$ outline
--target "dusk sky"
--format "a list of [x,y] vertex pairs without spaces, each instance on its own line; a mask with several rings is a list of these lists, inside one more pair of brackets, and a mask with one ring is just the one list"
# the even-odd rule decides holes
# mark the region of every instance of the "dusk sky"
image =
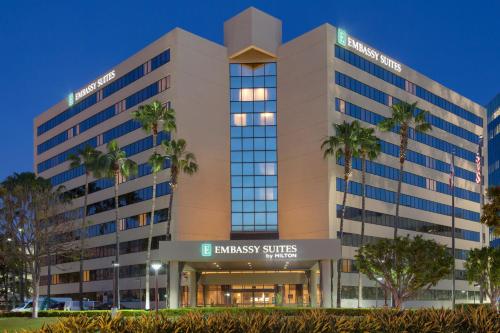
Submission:
[[480,104],[484,105],[500,91],[500,0],[486,1],[351,1],[242,1],[238,0],[200,1],[137,1],[125,0],[115,1],[93,0],[80,1],[62,0],[42,1],[0,0],[0,62],[2,66],[0,78],[1,110],[0,132],[1,146],[0,180],[14,172],[33,170],[33,118],[74,91],[126,59],[175,27],[179,27],[222,44],[224,21],[250,6],[254,6],[282,20],[284,43],[324,23],[329,23],[345,29],[350,34],[367,43],[388,55]]

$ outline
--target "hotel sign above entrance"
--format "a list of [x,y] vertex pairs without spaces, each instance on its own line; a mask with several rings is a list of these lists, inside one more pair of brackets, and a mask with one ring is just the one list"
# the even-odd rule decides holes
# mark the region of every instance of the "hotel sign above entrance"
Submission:
[[163,260],[190,261],[196,262],[205,261],[227,261],[250,260],[282,260],[286,261],[301,260],[311,260],[334,259],[338,258],[340,251],[340,243],[338,239],[311,239],[309,240],[262,240],[196,241],[168,241],[160,242],[160,255]]
[[347,48],[352,49],[372,59],[376,62],[382,65],[398,72],[401,72],[402,68],[401,64],[372,48],[355,39],[348,35],[346,31],[342,29],[337,29],[337,43],[342,46]]

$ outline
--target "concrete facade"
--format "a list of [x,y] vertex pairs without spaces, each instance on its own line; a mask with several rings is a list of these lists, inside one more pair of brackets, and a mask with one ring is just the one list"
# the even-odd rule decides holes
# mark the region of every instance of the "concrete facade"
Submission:
[[[281,21],[251,7],[224,23],[224,45],[220,45],[176,28],[114,68],[117,80],[138,66],[152,67],[148,61],[169,48],[171,60],[38,136],[38,127],[69,108],[65,99],[34,119],[35,171],[44,161],[126,122],[138,105],[157,100],[170,103],[176,111],[178,131],[176,137],[185,138],[191,151],[196,155],[200,169],[194,176],[181,176],[173,205],[172,237],[174,241],[232,241],[231,172],[231,155],[230,64],[250,65],[276,62],[277,189],[278,215],[277,232],[263,235],[256,232],[238,233],[249,239],[269,237],[281,240],[307,240],[336,238],[340,220],[337,215],[337,205],[341,204],[343,194],[337,188],[337,178],[342,176],[344,168],[333,159],[325,160],[320,149],[322,139],[335,134],[332,124],[357,119],[336,109],[337,99],[386,117],[390,115],[390,106],[336,83],[336,72],[345,75],[396,99],[413,102],[433,115],[476,136],[486,135],[486,113],[484,108],[400,63],[401,71],[377,64],[406,83],[402,88],[336,57],[336,48],[342,48],[365,60],[374,61],[367,54],[339,45],[337,27],[326,24],[284,43],[281,39]],[[335,255],[327,255],[312,262],[277,261],[273,263],[237,261],[214,265],[172,261],[170,273],[170,305],[287,305],[331,306],[334,301]],[[436,182],[448,183],[449,170],[436,170],[436,162],[427,162],[428,167],[408,160],[404,170],[425,179],[425,187],[402,183],[402,193],[451,206],[451,195],[436,191]],[[402,204],[400,216],[434,224],[427,233],[400,228],[400,234],[420,235],[451,246],[451,238],[439,228],[451,226],[451,217]],[[37,146],[64,131],[80,125],[84,120],[115,104],[116,115],[80,133],[41,153],[37,153]],[[357,288],[357,275],[350,266],[357,247],[344,243],[342,253],[347,269],[342,276],[343,306],[356,306],[356,299],[351,295]],[[456,248],[465,251],[483,245],[488,235],[478,222],[470,219],[456,218],[456,227],[474,235],[456,240]],[[129,277],[121,279],[122,301],[129,306],[139,307],[145,276],[131,272]],[[475,124],[417,95],[416,85],[481,118],[483,125]],[[409,302],[409,306],[429,305],[448,306],[451,280],[442,280],[431,293]],[[138,91],[168,76],[168,88],[125,110],[120,102]],[[37,173],[70,190],[84,184],[84,175],[60,182],[58,175],[68,170],[69,162],[63,162]],[[112,289],[112,280],[104,277],[84,282],[84,290],[89,298],[106,301]],[[477,152],[477,144],[435,126],[431,136],[473,153]],[[452,156],[442,149],[410,139],[408,149],[449,164]],[[152,186],[152,176],[145,175],[120,184],[120,195]],[[63,283],[52,277],[51,295],[78,295],[78,281]],[[120,218],[149,213],[150,199],[120,207]],[[366,184],[395,192],[398,181],[369,172]],[[367,197],[367,209],[378,214],[395,215],[395,204]],[[140,247],[121,255],[121,266],[144,264],[146,253]],[[463,279],[457,279],[459,302],[471,302],[478,292]],[[121,231],[121,242],[128,242],[147,238],[148,227],[144,226]],[[392,238],[392,227],[367,222],[366,236]],[[85,260],[85,271],[109,269],[114,256]],[[86,242],[87,249],[114,244],[114,232],[89,238]],[[140,128],[116,137],[121,147],[145,138],[146,134]],[[455,177],[456,187],[471,192],[475,199],[480,190],[473,180]],[[52,275],[78,272],[78,262],[66,262],[51,267]],[[114,220],[114,210],[109,210],[89,216],[91,226]],[[113,187],[107,187],[88,196],[91,204],[113,197]],[[457,197],[455,206],[479,214],[479,202]],[[375,162],[391,168],[399,168],[399,159],[384,152]],[[474,161],[456,156],[455,167],[475,173]],[[367,296],[362,306],[381,306],[385,299],[373,288],[366,293],[378,293],[375,298]],[[360,222],[346,217],[344,233],[360,234]],[[399,145],[398,134],[377,131],[377,135],[386,142]],[[146,149],[131,156],[139,164],[147,162],[152,149]],[[361,196],[348,194],[347,206],[361,208]],[[157,209],[168,209],[168,194],[157,199]],[[153,236],[165,235],[165,223],[157,223]],[[169,181],[169,169],[159,173],[158,183]],[[105,151],[104,136],[97,139],[97,149]],[[361,182],[360,170],[353,170],[352,181]],[[74,209],[83,206],[83,196],[73,201]],[[375,284],[363,276],[363,285],[370,289]],[[164,290],[167,283],[165,274],[160,274],[160,284]],[[163,260],[161,251],[153,250],[153,259]],[[457,256],[457,269],[462,269],[463,257]],[[78,229],[80,219],[70,222]],[[363,121],[362,126],[375,126]]]

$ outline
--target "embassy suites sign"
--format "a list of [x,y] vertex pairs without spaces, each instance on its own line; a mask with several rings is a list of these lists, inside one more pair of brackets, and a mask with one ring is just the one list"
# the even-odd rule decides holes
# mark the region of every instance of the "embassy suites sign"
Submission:
[[337,259],[340,253],[340,243],[338,239],[311,239],[305,240],[239,240],[217,241],[164,241],[160,242],[160,256],[162,260],[193,261],[193,262],[214,261],[265,260],[308,260]]
[[342,29],[337,29],[337,43],[342,46],[356,51],[375,61],[376,62],[397,72],[401,72],[402,68],[401,64],[387,56],[372,48],[355,39],[348,35],[346,31]]
[[85,87],[75,93],[71,93],[68,97],[68,105],[71,106],[76,102],[82,98],[94,92],[99,88],[112,81],[116,76],[115,70],[112,70],[89,84]]

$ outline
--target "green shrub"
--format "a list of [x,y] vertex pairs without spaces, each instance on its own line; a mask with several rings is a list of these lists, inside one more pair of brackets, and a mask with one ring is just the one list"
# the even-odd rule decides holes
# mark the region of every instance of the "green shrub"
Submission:
[[109,313],[92,316],[82,315],[63,318],[56,323],[47,325],[36,332],[42,333],[77,332],[102,332],[147,333],[151,332],[178,333],[187,332],[194,333],[217,332],[240,333],[338,333],[361,332],[394,333],[399,332],[438,333],[465,333],[474,332],[495,333],[500,332],[500,315],[489,307],[478,307],[476,308],[460,308],[454,311],[443,309],[398,310],[384,309],[363,311],[363,316],[350,316],[328,309],[227,309],[211,308],[209,312],[202,309],[191,311],[183,309],[174,312],[180,317],[172,318],[172,311],[161,311],[157,317],[153,311],[136,316],[139,311],[122,311],[113,320]]

